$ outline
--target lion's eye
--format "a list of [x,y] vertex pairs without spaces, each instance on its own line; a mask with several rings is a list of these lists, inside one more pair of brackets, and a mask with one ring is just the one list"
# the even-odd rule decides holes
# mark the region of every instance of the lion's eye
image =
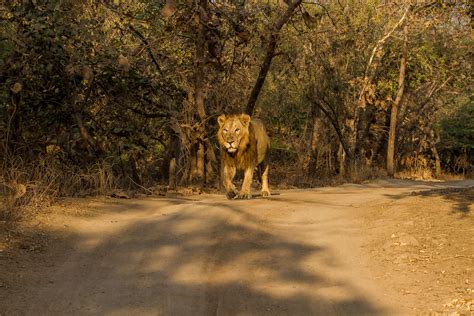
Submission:
[[238,134],[240,133],[240,129],[235,129],[235,133]]
[[224,129],[223,132],[225,134],[227,134],[228,130],[227,132],[227,129]]

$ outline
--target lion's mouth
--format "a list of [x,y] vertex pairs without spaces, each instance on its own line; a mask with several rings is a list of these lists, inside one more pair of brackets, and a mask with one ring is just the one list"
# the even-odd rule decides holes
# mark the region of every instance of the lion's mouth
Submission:
[[237,150],[236,143],[234,142],[228,142],[224,144],[228,153],[235,153]]

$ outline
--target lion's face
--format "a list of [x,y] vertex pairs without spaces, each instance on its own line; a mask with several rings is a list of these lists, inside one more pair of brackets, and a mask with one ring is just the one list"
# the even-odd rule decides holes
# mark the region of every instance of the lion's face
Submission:
[[218,133],[218,139],[220,144],[228,153],[233,154],[237,152],[241,147],[245,146],[248,141],[250,119],[250,115],[243,114],[242,115],[234,116],[227,117],[224,115],[219,116],[218,121],[220,127]]

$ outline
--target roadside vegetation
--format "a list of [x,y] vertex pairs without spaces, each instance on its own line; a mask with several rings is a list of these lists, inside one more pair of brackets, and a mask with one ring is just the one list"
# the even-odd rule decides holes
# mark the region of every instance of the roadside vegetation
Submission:
[[471,177],[474,172],[473,36],[474,5],[469,1],[303,1],[299,0],[277,1],[237,0],[232,1],[64,0],[13,0],[0,3],[0,176],[0,220],[19,219],[22,206],[44,206],[60,196],[108,195],[131,190],[149,194],[177,188],[217,188],[219,181],[219,154],[215,136],[217,116],[223,113],[246,112],[264,120],[272,140],[272,164],[270,184],[308,187],[344,181],[358,182],[382,176],[428,179],[448,177]]

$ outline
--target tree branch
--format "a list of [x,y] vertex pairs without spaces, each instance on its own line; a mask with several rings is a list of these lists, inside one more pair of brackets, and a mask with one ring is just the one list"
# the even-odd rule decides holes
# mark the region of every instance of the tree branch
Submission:
[[148,41],[138,30],[131,25],[128,25],[129,29],[138,37],[139,37],[142,42],[144,43],[148,53],[153,63],[159,72],[162,73],[161,68],[158,63],[156,59]]
[[302,0],[294,0],[289,3],[286,11],[275,24],[271,30],[264,60],[260,67],[260,70],[257,79],[253,88],[250,95],[248,102],[246,106],[245,113],[252,115],[254,111],[255,105],[264,83],[272,61],[274,54],[278,38],[279,33],[281,29],[288,21],[293,14],[297,7],[301,4]]
[[145,117],[148,118],[167,118],[171,116],[167,113],[157,113],[159,112],[152,113],[146,112],[133,107],[127,106],[126,108],[135,113]]
[[410,6],[407,6],[402,16],[399,20],[390,31],[389,31],[378,41],[373,49],[366,68],[363,81],[363,86],[360,92],[358,102],[359,100],[359,105],[362,101],[368,85],[372,82],[375,71],[378,65],[378,60],[373,66],[374,59],[378,51],[383,48],[383,46],[388,38],[392,35],[395,30],[402,24],[406,17],[410,9]]
[[331,116],[329,112],[323,105],[318,102],[313,100],[312,103],[320,109],[329,120],[334,129],[337,134],[341,144],[342,144],[344,151],[349,159],[352,159],[352,154],[349,150],[348,144],[345,141],[337,119],[337,118]]

